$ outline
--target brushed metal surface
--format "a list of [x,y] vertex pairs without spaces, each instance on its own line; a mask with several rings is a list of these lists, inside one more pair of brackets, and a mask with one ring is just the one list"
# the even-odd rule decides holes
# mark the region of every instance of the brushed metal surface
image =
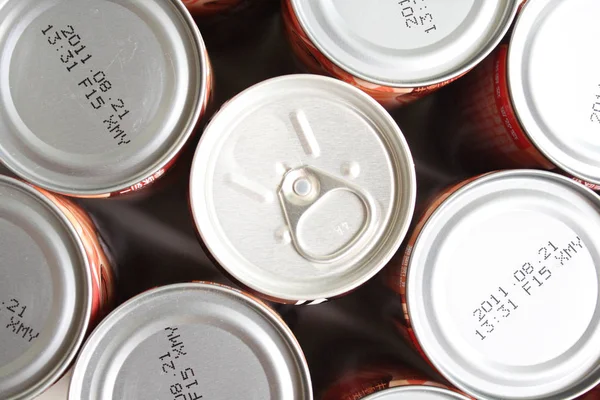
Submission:
[[[524,6],[516,24],[509,47],[508,62],[508,81],[515,112],[527,135],[538,149],[559,168],[579,178],[594,184],[600,184],[600,80],[597,67],[600,63],[600,53],[589,50],[589,46],[600,32],[600,28],[596,22],[600,11],[600,3],[592,0],[558,1],[531,0]],[[561,87],[561,98],[567,100],[558,103],[552,100],[557,87]],[[582,44],[573,47],[574,42]],[[562,33],[569,31],[568,37]]]
[[144,293],[132,299],[113,312],[91,335],[75,365],[69,395],[72,399],[89,400],[99,399],[128,400],[136,398],[169,397],[180,394],[188,398],[312,400],[312,387],[307,365],[298,343],[289,329],[276,313],[262,303],[235,290],[218,285],[199,283],[188,283],[162,287]]
[[0,344],[0,398],[18,400],[31,398],[46,389],[67,370],[81,346],[90,323],[92,304],[92,277],[86,254],[79,236],[65,215],[45,197],[30,186],[12,178],[0,177]]
[[0,142],[0,156],[7,167],[24,178],[50,190],[81,196],[101,195],[126,189],[158,171],[178,152],[192,133],[205,100],[208,68],[203,41],[188,12],[179,1],[117,0],[23,0],[0,3],[0,104],[0,129],[3,133]]
[[442,82],[466,72],[487,55],[500,41],[509,28],[517,12],[518,0],[485,1],[471,0],[428,0],[400,1],[374,0],[367,2],[360,0],[327,0],[317,1],[291,0],[293,7],[304,30],[321,52],[341,68],[355,76],[375,84],[397,87],[418,87]]
[[567,177],[545,171],[515,170],[492,173],[473,181],[451,195],[429,218],[412,249],[406,287],[408,311],[416,337],[433,365],[455,385],[478,399],[573,399],[600,382],[597,366],[600,359],[599,282],[600,248],[596,239],[600,233],[600,196]]
[[204,132],[194,159],[190,180],[190,205],[201,239],[221,266],[244,284],[261,294],[284,301],[313,301],[338,296],[354,289],[376,274],[397,250],[410,224],[416,195],[415,173],[410,151],[399,128],[382,107],[358,89],[335,79],[313,75],[298,74],[279,77],[254,85],[231,100],[216,114]]

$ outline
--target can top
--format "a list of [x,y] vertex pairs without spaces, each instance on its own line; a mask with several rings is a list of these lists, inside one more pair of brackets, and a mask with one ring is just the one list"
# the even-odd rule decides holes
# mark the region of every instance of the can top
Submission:
[[190,15],[179,0],[0,0],[0,159],[14,172],[26,180],[51,191],[80,196],[98,196],[120,191],[140,182],[162,169],[182,147],[194,129],[207,95],[206,87],[208,68],[203,41]]
[[600,381],[598,366],[600,359],[600,305],[597,300],[600,270],[600,198],[595,193],[569,178],[545,171],[516,170],[488,174],[459,189],[440,205],[426,222],[412,249],[406,287],[408,312],[416,337],[427,356],[439,371],[458,388],[479,399],[572,399]]
[[313,301],[343,294],[359,286],[379,271],[396,251],[407,230],[414,208],[416,187],[414,167],[408,146],[395,122],[381,106],[363,92],[339,80],[315,75],[290,75],[265,81],[246,90],[229,102],[213,119],[203,134],[192,167],[190,189],[192,212],[202,240],[221,266],[249,288],[278,301]]
[[445,389],[429,386],[420,385],[418,386],[405,386],[388,389],[373,394],[363,398],[362,400],[467,400],[468,398],[455,392]]
[[106,318],[89,338],[76,364],[68,398],[82,400],[100,399],[129,400],[155,398],[215,399],[220,400],[244,398],[306,400],[312,399],[311,381],[307,365],[299,345],[290,330],[275,312],[262,303],[236,290],[219,285],[203,283],[190,283],[166,286],[143,293],[124,304]]
[[414,87],[435,84],[456,77],[469,70],[494,49],[507,31],[515,16],[518,4],[517,0],[478,1],[472,0],[441,1],[437,0],[406,0],[400,1],[378,0],[333,0],[317,1],[291,0],[294,11],[304,31],[319,50],[340,67],[355,76],[374,83],[396,87]]
[[91,277],[83,245],[73,227],[56,206],[32,187],[14,179],[0,176],[0,389],[3,399],[17,400],[34,398],[51,385],[67,370],[82,343],[89,324],[92,303],[91,288]]
[[[509,88],[516,114],[528,135],[538,149],[558,167],[581,179],[596,184],[600,184],[600,79],[598,69],[600,54],[596,51],[590,51],[586,43],[592,43],[600,33],[600,25],[596,22],[600,12],[600,2],[593,0],[567,0],[562,1],[530,0],[525,5],[518,19],[509,48],[508,69]],[[557,87],[561,99],[557,100]]]

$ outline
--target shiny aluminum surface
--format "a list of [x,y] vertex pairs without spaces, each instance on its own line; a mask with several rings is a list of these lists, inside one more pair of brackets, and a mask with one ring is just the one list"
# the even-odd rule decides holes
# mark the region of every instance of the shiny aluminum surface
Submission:
[[362,400],[467,400],[467,397],[461,395],[455,392],[435,387],[425,386],[405,386],[401,387],[393,388],[378,392],[363,398]]
[[179,0],[0,0],[0,158],[13,172],[43,188],[63,193],[81,196],[101,195],[122,190],[147,178],[164,167],[183,146],[194,128],[207,95],[206,84],[208,72],[207,59],[202,38],[190,15]]
[[471,68],[492,51],[509,28],[517,11],[518,0],[483,1],[477,0],[405,0],[401,1],[379,0],[327,0],[319,1],[291,0],[293,7],[303,28],[314,44],[334,63],[355,76],[377,84],[396,87],[416,87],[439,83],[458,76]]
[[73,400],[111,399],[116,400],[130,400],[156,398],[174,398],[182,394],[187,399],[201,399],[312,400],[312,392],[310,376],[302,351],[292,333],[276,313],[262,303],[234,289],[206,283],[191,283],[166,286],[146,292],[132,299],[116,310],[100,325],[87,342],[76,364],[68,397]]
[[410,152],[399,128],[383,108],[368,96],[349,85],[331,78],[309,75],[291,75],[266,81],[252,87],[231,100],[214,118],[204,132],[193,163],[190,181],[191,208],[197,227],[204,243],[222,267],[245,285],[262,294],[278,300],[306,302],[317,301],[343,294],[361,285],[381,269],[397,249],[408,227],[415,203],[415,173]]
[[89,324],[91,308],[91,277],[83,246],[75,230],[58,208],[30,186],[10,178],[0,176],[0,395],[2,399],[16,400],[29,399],[39,394],[51,385],[66,371],[82,343]]
[[597,239],[600,234],[600,198],[593,192],[570,179],[553,173],[529,170],[515,170],[489,174],[466,185],[451,195],[428,219],[412,250],[407,279],[407,296],[408,312],[418,341],[433,365],[456,386],[478,399],[572,399],[599,382],[600,342],[599,294],[600,250]]
[[[528,135],[538,149],[556,165],[576,177],[595,184],[600,184],[600,77],[597,70],[600,63],[600,53],[590,49],[600,31],[600,27],[597,22],[600,17],[600,2],[593,0],[530,0],[525,5],[516,24],[509,48],[508,71],[509,87],[516,114]],[[557,92],[562,101],[555,101]]]

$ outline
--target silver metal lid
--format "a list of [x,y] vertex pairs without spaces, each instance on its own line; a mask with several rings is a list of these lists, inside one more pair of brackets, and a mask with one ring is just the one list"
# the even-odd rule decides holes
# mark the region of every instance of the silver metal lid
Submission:
[[83,246],[73,227],[57,207],[30,186],[10,178],[0,176],[0,398],[13,400],[31,399],[50,386],[66,371],[83,341],[89,323],[92,301],[91,290],[91,276]]
[[0,159],[17,174],[41,187],[58,192],[84,196],[100,195],[121,190],[141,181],[165,166],[187,141],[197,121],[207,94],[206,85],[208,71],[204,45],[199,32],[190,15],[179,0],[0,0]]
[[418,385],[420,386],[406,386],[388,389],[365,397],[361,400],[467,400],[468,398],[457,393],[449,390],[436,387],[426,386]]
[[400,1],[378,0],[326,0],[320,1],[290,0],[303,29],[317,47],[334,63],[355,76],[374,83],[397,87],[408,87],[423,86],[442,82],[466,72],[492,51],[507,31],[515,16],[519,2],[514,0],[479,1],[473,0],[404,0]]
[[381,269],[398,248],[407,230],[414,208],[416,186],[414,168],[410,152],[399,128],[386,111],[370,97],[346,83],[330,78],[312,75],[292,75],[268,80],[252,87],[231,100],[213,119],[203,134],[193,162],[190,183],[192,213],[202,239],[217,261],[234,277],[252,289],[276,299],[291,301],[313,301],[343,294],[361,285]]
[[407,279],[407,298],[408,310],[417,339],[431,362],[445,377],[462,390],[478,399],[572,399],[600,381],[600,311],[599,294],[600,256],[600,199],[595,193],[570,179],[553,173],[529,170],[517,170],[490,174],[468,184],[450,196],[428,219],[413,248]]
[[266,399],[307,400],[312,399],[311,381],[307,365],[299,345],[288,327],[270,308],[239,291],[218,285],[202,283],[191,283],[167,286],[146,292],[129,301],[112,313],[95,331],[86,344],[76,364],[69,392],[69,399],[84,400],[100,399],[125,400],[165,398],[228,400],[233,399]]
[[[530,0],[525,5],[516,24],[509,49],[508,64],[509,89],[518,118],[537,148],[557,166],[575,176],[591,183],[600,184],[600,92],[600,77],[597,67],[600,63],[600,54],[596,51],[590,51],[589,46],[594,44],[594,39],[600,32],[600,26],[597,22],[600,17],[600,3],[596,0]],[[557,88],[560,88],[560,101],[556,101]]]

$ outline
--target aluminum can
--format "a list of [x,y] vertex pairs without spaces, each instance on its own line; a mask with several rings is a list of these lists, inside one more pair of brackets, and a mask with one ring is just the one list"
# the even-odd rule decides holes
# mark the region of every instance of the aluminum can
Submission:
[[206,16],[218,14],[229,11],[238,7],[242,7],[251,3],[251,0],[183,0],[184,5],[188,8],[191,13],[198,16]]
[[108,393],[113,400],[125,400],[151,398],[186,400],[211,399],[219,400],[240,399],[272,399],[309,400],[313,398],[309,371],[301,349],[290,330],[276,313],[260,301],[235,289],[208,283],[184,283],[150,290],[128,301],[106,318],[90,337],[76,363],[69,391],[69,400],[99,399]]
[[[600,130],[600,85],[594,65],[600,62],[600,56],[587,50],[585,45],[573,46],[574,41],[584,43],[595,34],[595,24],[568,17],[574,15],[584,14],[592,18],[600,14],[600,3],[592,0],[562,1],[531,0],[525,3],[514,28],[509,44],[502,45],[474,70],[457,84],[454,97],[450,100],[457,109],[458,121],[451,137],[454,148],[450,152],[456,159],[465,160],[473,167],[486,169],[509,168],[527,168],[558,169],[595,190],[600,190],[600,145],[596,139]],[[559,109],[553,97],[555,87],[562,77],[575,79],[571,83],[562,85],[561,98],[566,99]],[[564,29],[569,29],[570,42],[562,40]],[[562,24],[563,18],[569,27]],[[562,54],[557,60],[556,54]]]
[[345,375],[327,389],[321,399],[326,400],[426,400],[467,400],[468,398],[442,384],[435,382],[408,368],[401,368],[397,366],[383,365],[376,367],[371,367]]
[[317,303],[348,293],[375,275],[389,260],[398,248],[408,229],[414,208],[416,187],[414,167],[410,151],[398,126],[383,108],[363,92],[341,81],[317,75],[290,75],[265,81],[246,90],[230,101],[213,118],[203,134],[192,165],[190,180],[190,200],[192,213],[202,242],[217,263],[232,277],[253,292],[272,301],[295,304]]
[[596,385],[600,379],[597,367],[600,360],[600,321],[598,317],[598,278],[600,250],[596,239],[600,233],[600,197],[588,188],[562,175],[539,170],[513,170],[491,173],[464,181],[444,191],[429,205],[410,236],[401,261],[389,265],[389,284],[401,295],[406,321],[414,342],[431,365],[456,387],[477,399],[573,399]]
[[414,386],[407,386],[390,389],[365,397],[363,400],[467,400],[469,398],[455,392],[444,389],[428,386]]
[[0,391],[2,399],[23,400],[36,397],[58,380],[69,368],[89,331],[112,307],[114,298],[114,280],[109,256],[89,216],[79,207],[67,200],[11,178],[0,176],[0,283]]
[[455,1],[433,0],[374,1],[352,0],[333,2],[294,0],[283,0],[283,12],[287,33],[293,50],[301,62],[309,71],[335,77],[360,88],[388,108],[400,106],[429,94],[463,75],[488,55],[501,40],[513,21],[518,5],[518,0],[503,0],[490,2],[466,0]]
[[0,1],[0,47],[2,51],[0,112],[0,160],[21,178],[47,190],[77,197],[107,197],[139,190],[157,180],[173,163],[193,132],[197,122],[205,110],[211,89],[211,70],[203,40],[191,16],[179,0],[20,0],[16,1]]

